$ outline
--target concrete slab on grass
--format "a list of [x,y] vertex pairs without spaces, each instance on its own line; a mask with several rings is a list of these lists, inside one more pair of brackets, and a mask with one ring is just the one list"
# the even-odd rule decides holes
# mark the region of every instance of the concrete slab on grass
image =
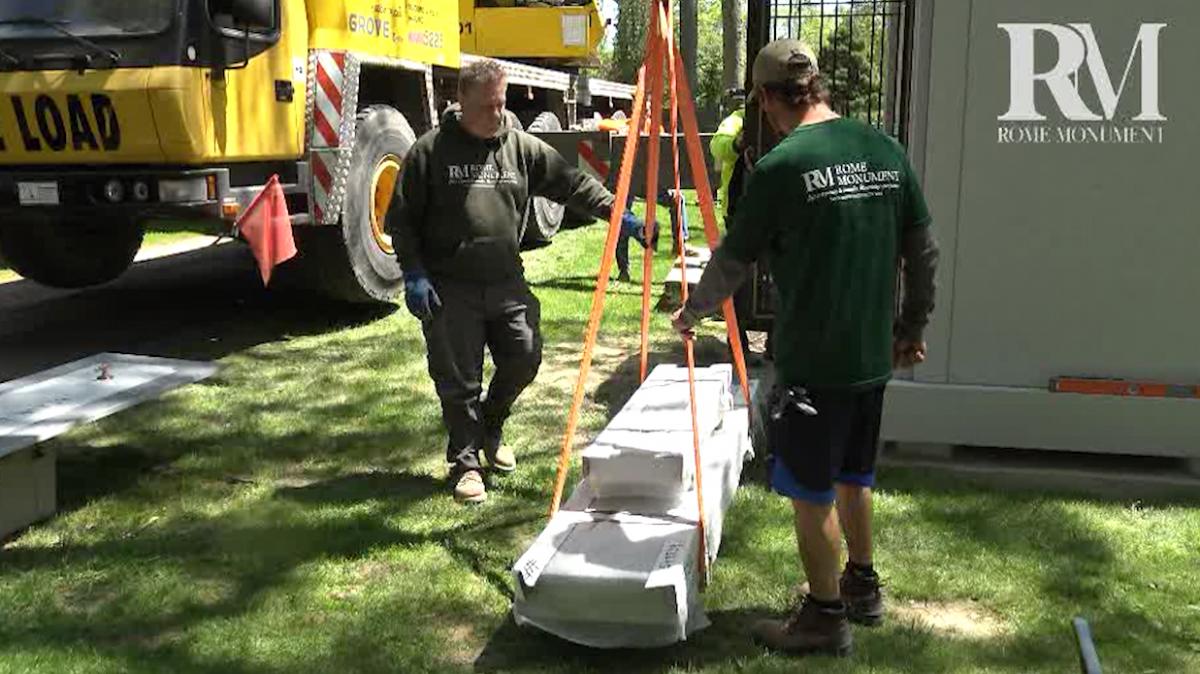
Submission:
[[79,425],[91,422],[159,396],[172,389],[210,377],[218,370],[217,364],[212,363],[111,353],[101,353],[0,385],[0,457],[61,434]]
[[0,539],[56,513],[56,458],[54,450],[37,445],[79,425],[94,421],[159,396],[172,389],[207,378],[217,371],[217,364],[210,363],[111,353],[101,353],[0,385]]
[[34,523],[52,517],[56,510],[56,458],[54,450],[35,447],[27,447],[0,458],[0,540]]
[[[687,281],[690,289],[695,287],[712,255],[708,248],[687,246],[688,255],[684,257],[686,262]],[[684,273],[677,260],[675,264],[669,272],[664,282],[666,291],[677,295],[682,284]]]

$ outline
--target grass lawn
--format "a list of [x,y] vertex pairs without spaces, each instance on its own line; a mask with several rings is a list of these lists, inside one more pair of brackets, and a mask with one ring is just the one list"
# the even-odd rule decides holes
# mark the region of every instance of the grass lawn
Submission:
[[[706,604],[714,625],[684,645],[648,652],[591,652],[513,626],[509,566],[541,529],[604,231],[594,227],[562,233],[554,245],[527,255],[529,277],[542,302],[546,350],[544,370],[518,406],[507,433],[522,462],[516,474],[495,480],[489,502],[475,509],[456,506],[443,482],[441,422],[417,324],[402,311],[337,329],[313,330],[227,356],[220,376],[54,440],[60,455],[60,516],[25,533],[0,550],[0,672],[157,672],[231,674],[246,672],[912,672],[1078,672],[1069,618],[1080,614],[1090,619],[1107,672],[1200,672],[1200,504],[1108,502],[1069,494],[1000,492],[927,471],[887,470],[877,497],[878,564],[893,611],[883,627],[856,631],[858,653],[850,660],[795,660],[768,654],[747,641],[748,622],[786,608],[800,579],[788,505],[762,487],[761,466],[752,464],[731,514]],[[635,387],[639,286],[613,288],[583,423],[585,434],[597,431]],[[653,322],[655,361],[680,362],[682,352],[659,312]],[[698,350],[705,361],[724,358],[717,328],[706,328]],[[669,262],[658,257],[659,278]]]
[[[203,235],[208,233],[191,224],[171,221],[156,221],[148,225],[142,244],[143,248],[153,246],[174,243]],[[6,266],[4,260],[0,257],[0,282],[15,280],[22,277]]]

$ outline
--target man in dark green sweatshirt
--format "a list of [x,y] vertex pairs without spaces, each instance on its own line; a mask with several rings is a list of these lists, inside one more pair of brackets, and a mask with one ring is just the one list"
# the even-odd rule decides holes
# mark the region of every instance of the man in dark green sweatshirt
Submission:
[[[501,441],[503,425],[517,397],[535,378],[542,356],[539,303],[525,282],[519,248],[526,205],[532,195],[542,196],[608,219],[615,198],[598,182],[568,164],[553,148],[533,136],[510,127],[505,111],[506,79],[502,67],[484,59],[460,70],[457,106],[443,116],[440,127],[419,138],[405,158],[405,166],[386,219],[404,275],[406,306],[422,323],[427,346],[429,370],[439,397],[448,434],[447,457],[455,499],[465,503],[480,503],[487,498],[479,457],[481,450],[492,468],[504,472],[515,470],[515,455]],[[483,398],[482,375],[485,344],[492,355],[496,370]],[[641,222],[627,213],[621,225],[628,233],[640,229]]]
[[[938,252],[923,192],[901,145],[862,121],[840,117],[833,110],[812,49],[797,40],[777,40],[761,49],[753,64],[754,94],[766,119],[784,139],[755,165],[722,245],[718,248],[686,304],[674,317],[675,328],[686,333],[744,282],[755,260],[768,260],[778,291],[774,338],[776,386],[767,423],[771,488],[792,501],[800,554],[809,589],[797,610],[784,621],[764,621],[754,626],[754,637],[771,648],[797,653],[849,654],[853,646],[848,620],[867,625],[880,624],[884,608],[879,579],[873,567],[871,499],[885,390],[894,366],[909,367],[925,358],[924,330],[934,306],[934,277]],[[899,314],[895,313],[897,269],[903,269],[904,295]],[[839,576],[839,525],[848,547],[848,562]]]

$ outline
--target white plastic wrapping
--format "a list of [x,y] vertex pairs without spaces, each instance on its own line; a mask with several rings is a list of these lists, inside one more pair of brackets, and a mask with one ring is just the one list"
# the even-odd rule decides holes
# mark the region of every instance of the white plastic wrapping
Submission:
[[[612,453],[590,464],[589,471],[550,523],[513,567],[516,588],[512,614],[518,624],[536,627],[566,640],[596,648],[645,648],[666,646],[685,639],[708,625],[700,592],[697,502],[690,471],[692,448],[690,415],[687,419],[686,451],[653,451],[653,435],[668,443],[676,432],[670,410],[675,402],[663,396],[664,387],[674,386],[680,369],[659,367],[644,385],[657,389],[652,396],[635,396],[623,410],[622,433],[638,433],[642,447],[617,446]],[[698,381],[718,384],[706,388],[703,396],[716,399],[715,412],[702,443],[703,475],[709,560],[714,560],[719,547],[724,516],[734,497],[745,458],[751,454],[748,410],[740,404],[730,409],[729,367],[697,369]],[[605,477],[642,474],[649,477],[639,480],[609,480],[606,486],[620,485],[620,489],[598,492],[595,486],[598,465]],[[683,412],[687,414],[686,370],[682,370]],[[639,426],[635,410],[645,412],[643,428]],[[679,481],[684,472],[689,476],[682,489]]]
[[[654,494],[669,498],[692,488],[694,480],[694,454],[692,421],[686,368],[663,364],[655,368],[636,392],[589,447],[582,452],[583,473],[596,493],[603,496],[638,496]],[[731,390],[732,368],[728,364],[696,369],[697,424],[703,450],[732,403]]]

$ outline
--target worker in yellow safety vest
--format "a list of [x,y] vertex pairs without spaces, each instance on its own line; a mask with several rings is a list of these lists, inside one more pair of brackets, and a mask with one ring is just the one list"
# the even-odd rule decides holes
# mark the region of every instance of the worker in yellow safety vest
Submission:
[[721,166],[720,184],[718,199],[727,212],[729,206],[728,191],[734,168],[742,153],[740,149],[745,110],[744,105],[739,107],[731,114],[722,121],[710,142],[710,152],[713,158]]

